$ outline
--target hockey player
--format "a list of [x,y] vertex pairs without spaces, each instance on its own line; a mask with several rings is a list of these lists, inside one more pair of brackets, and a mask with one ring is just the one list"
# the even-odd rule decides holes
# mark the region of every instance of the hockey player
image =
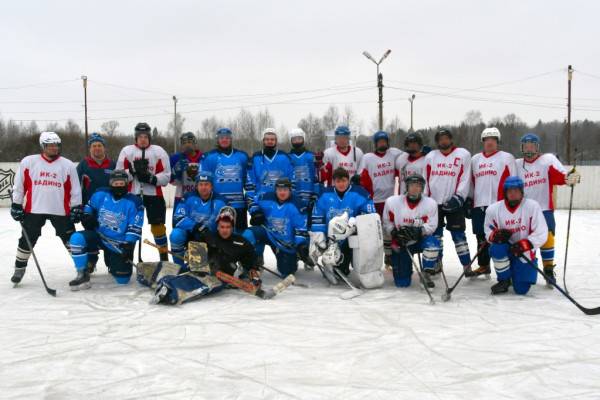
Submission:
[[215,232],[206,229],[197,237],[207,245],[208,268],[200,266],[197,270],[193,265],[190,271],[179,275],[168,275],[159,280],[156,288],[155,297],[153,302],[165,304],[181,304],[222,290],[226,285],[214,276],[218,270],[233,276],[238,268],[238,263],[242,267],[243,271],[241,276],[246,277],[256,285],[260,284],[260,275],[254,263],[254,250],[251,244],[241,235],[234,233],[235,218],[229,212],[223,212],[218,215],[216,223],[217,227]]
[[423,141],[422,136],[418,133],[409,133],[406,137],[404,143],[405,151],[397,156],[395,167],[399,177],[398,194],[402,194],[406,193],[405,178],[413,174],[418,174],[422,176],[426,175],[425,166],[425,154],[423,150]]
[[[320,234],[310,237],[315,243],[315,247],[322,250],[326,249],[328,245],[327,240],[328,228],[332,219],[346,214],[351,218],[363,214],[376,213],[373,202],[368,193],[361,186],[350,185],[350,177],[348,171],[342,167],[339,167],[333,171],[332,179],[333,181],[333,186],[325,188],[322,194],[315,205],[312,215],[311,230]],[[341,241],[339,247],[343,255],[343,260],[339,266],[340,270],[347,275],[350,271],[350,263],[352,259],[352,253],[347,241]]]
[[[386,199],[390,198],[394,194],[397,172],[395,168],[396,159],[401,151],[397,149],[391,149],[389,145],[389,136],[387,132],[383,131],[378,131],[373,136],[373,140],[375,147],[375,151],[367,154],[362,157],[358,170],[361,185],[371,196],[373,200],[375,208],[381,219],[383,219],[383,211]],[[390,250],[391,239],[388,234],[389,232],[384,232],[384,237],[385,263],[391,266],[391,248]]]
[[196,189],[195,179],[200,167],[202,152],[197,149],[197,141],[195,135],[191,132],[186,132],[180,135],[180,152],[170,155],[171,178],[171,182],[175,187],[175,198],[173,208],[175,209],[179,203],[187,193],[193,193]]
[[144,216],[144,208],[140,198],[129,193],[127,188],[129,179],[127,171],[118,169],[111,172],[109,180],[109,186],[97,190],[85,207],[81,222],[86,230],[75,232],[70,239],[70,247],[77,275],[69,284],[72,291],[91,288],[90,279],[89,258],[95,258],[92,262],[95,266],[98,256],[98,250],[104,250],[104,261],[110,273],[118,284],[127,284],[132,274],[133,254],[136,242],[140,239]]
[[[60,156],[61,146],[61,138],[54,132],[41,132],[39,141],[43,153],[25,157],[20,163],[15,179],[12,196],[11,215],[14,220],[20,222],[31,242],[31,246],[35,245],[47,220],[51,221],[56,233],[67,249],[69,238],[74,231],[74,223],[78,223],[82,214],[81,197],[81,190],[76,169],[72,161]],[[31,252],[25,237],[21,235],[16,253],[15,268],[11,281],[16,284],[22,280]]]
[[212,172],[214,179],[214,190],[225,199],[227,204],[236,210],[236,231],[241,232],[247,228],[247,206],[244,197],[244,188],[246,184],[247,174],[248,156],[245,152],[236,149],[232,147],[232,131],[228,128],[221,128],[216,132],[217,142],[217,147],[203,156],[201,170]]
[[476,236],[479,251],[478,262],[479,267],[473,271],[467,270],[466,277],[483,274],[490,274],[490,259],[484,227],[485,212],[488,206],[502,199],[504,194],[503,188],[505,180],[510,176],[516,175],[515,159],[512,154],[499,150],[499,144],[501,140],[501,133],[497,128],[491,127],[483,130],[481,134],[481,140],[484,150],[472,157],[471,164],[472,190],[472,202],[471,219],[473,232]]
[[350,140],[351,130],[346,126],[338,126],[335,130],[335,146],[329,148],[324,151],[323,162],[323,167],[321,170],[321,182],[332,187],[333,171],[340,167],[347,170],[354,183],[358,184],[361,181],[357,174],[359,164],[363,156],[362,150],[355,146],[350,145]]
[[498,282],[491,287],[492,294],[506,293],[511,284],[516,294],[526,294],[529,290],[531,285],[536,283],[538,271],[521,258],[525,257],[537,264],[535,256],[536,250],[547,240],[548,230],[540,205],[534,199],[524,198],[524,181],[515,175],[506,179],[503,186],[504,199],[489,206],[486,211],[484,228],[487,240],[491,243],[490,252],[497,275]]
[[516,160],[517,175],[524,181],[524,189],[525,197],[537,201],[541,206],[548,228],[548,237],[541,247],[540,251],[545,275],[555,280],[554,263],[554,246],[555,230],[554,207],[552,194],[554,186],[567,184],[573,186],[580,182],[580,174],[576,171],[567,172],[555,155],[548,153],[540,154],[540,140],[538,136],[532,133],[527,133],[521,139],[521,151],[524,157]]
[[306,214],[310,201],[316,199],[319,192],[319,185],[315,165],[315,161],[313,153],[305,149],[305,133],[301,128],[296,128],[289,131],[289,136],[291,143],[291,149],[289,154],[293,169],[293,194],[297,199],[299,203],[301,213]]
[[211,172],[205,171],[200,171],[196,176],[195,180],[196,184],[196,191],[185,195],[184,199],[178,204],[174,212],[174,218],[175,225],[170,235],[171,247],[174,256],[172,261],[184,267],[184,262],[182,258],[188,243],[191,240],[199,241],[198,237],[203,231],[208,230],[212,232],[216,231],[216,219],[222,208],[226,205],[224,199],[220,198],[213,190],[213,182],[214,178]]
[[151,144],[151,128],[147,123],[143,122],[137,124],[135,128],[135,144],[124,147],[120,152],[117,163],[117,169],[125,169],[130,177],[129,192],[140,196],[144,205],[155,243],[159,246],[160,260],[168,261],[168,246],[165,223],[166,219],[166,206],[161,187],[168,185],[171,177],[171,169],[168,155],[162,147]]
[[465,234],[466,225],[463,204],[469,193],[471,180],[471,155],[466,149],[454,146],[452,139],[452,133],[446,129],[441,129],[435,135],[435,139],[438,149],[428,153],[425,160],[426,176],[427,183],[425,193],[437,202],[439,223],[435,235],[439,238],[441,248],[439,258],[440,265],[435,269],[440,269],[443,249],[443,228],[445,227],[451,234],[460,262],[466,269],[470,262],[470,257],[468,245]]
[[82,192],[82,204],[85,205],[98,188],[104,187],[108,187],[109,178],[111,171],[115,169],[116,162],[109,159],[106,154],[105,139],[97,133],[92,133],[88,140],[89,155],[79,162],[77,169]]
[[308,247],[306,225],[306,217],[300,213],[297,204],[292,195],[292,183],[286,176],[277,180],[275,184],[275,192],[263,193],[258,195],[254,204],[250,209],[251,217],[250,221],[251,227],[244,231],[243,236],[252,244],[258,257],[263,255],[265,245],[269,245],[276,256],[278,271],[285,277],[296,272],[298,257],[308,263]]
[[289,155],[286,153],[277,149],[277,136],[276,131],[272,128],[266,128],[263,133],[263,150],[254,153],[250,160],[248,168],[248,175],[246,189],[246,197],[249,209],[251,209],[257,196],[274,191],[275,183],[279,178],[287,178],[291,181],[293,177],[293,167]]
[[[394,282],[397,287],[407,287],[411,285],[412,267],[412,254],[423,252],[423,272],[433,271],[438,258],[440,247],[439,239],[434,235],[438,224],[438,210],[437,203],[432,199],[423,195],[425,180],[420,174],[411,174],[405,178],[406,193],[389,197],[385,202],[383,222],[384,229],[392,238],[392,267]],[[435,286],[429,277],[430,274],[422,274],[428,287]]]

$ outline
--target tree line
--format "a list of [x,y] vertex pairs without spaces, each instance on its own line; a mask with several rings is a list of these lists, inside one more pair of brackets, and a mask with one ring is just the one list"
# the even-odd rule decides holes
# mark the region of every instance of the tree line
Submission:
[[[186,119],[178,113],[175,121],[170,121],[165,132],[153,127],[153,143],[163,146],[169,153],[173,151],[174,137],[178,137],[181,132],[192,131],[196,134],[201,150],[207,151],[215,147],[215,131],[221,127],[230,127],[234,133],[234,146],[251,154],[261,148],[261,132],[268,127],[275,127],[280,133],[279,140],[281,149],[288,150],[287,132],[290,127],[278,124],[268,109],[253,112],[243,109],[233,117],[224,120],[214,116],[203,119],[196,130],[186,127]],[[455,144],[475,153],[480,151],[480,133],[487,126],[496,126],[502,132],[502,148],[516,155],[520,153],[519,139],[525,132],[533,132],[540,136],[542,143],[542,151],[554,153],[562,160],[566,160],[566,122],[557,120],[545,122],[540,120],[533,126],[527,124],[515,114],[497,117],[485,122],[478,110],[468,111],[459,125],[442,125],[454,133]],[[63,124],[51,123],[41,127],[35,122],[26,124],[0,118],[0,162],[16,162],[28,155],[39,151],[38,137],[41,131],[54,131],[60,134],[62,141],[62,151],[64,156],[73,160],[81,160],[84,150],[84,134],[81,127],[72,119]],[[377,130],[375,119],[367,124],[357,118],[350,106],[341,110],[336,106],[329,106],[322,115],[310,113],[298,121],[297,125],[306,132],[307,148],[314,151],[325,149],[336,125],[348,125],[357,135],[357,144],[366,152],[373,150],[371,135]],[[572,148],[578,163],[600,164],[600,121],[586,120],[573,122],[571,126]],[[109,157],[116,158],[121,148],[133,142],[133,126],[121,129],[119,121],[107,121],[101,125],[100,133],[106,138]],[[391,145],[402,148],[408,131],[396,116],[384,123],[384,130],[390,133]],[[434,147],[434,134],[441,126],[433,126],[428,128],[416,131],[422,134],[425,144]]]

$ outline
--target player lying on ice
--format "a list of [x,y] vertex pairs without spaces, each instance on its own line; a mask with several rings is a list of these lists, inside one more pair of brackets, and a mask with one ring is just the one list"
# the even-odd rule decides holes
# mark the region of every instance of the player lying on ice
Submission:
[[77,271],[77,277],[69,283],[71,290],[87,289],[91,287],[90,280],[90,273],[98,258],[98,251],[103,250],[105,263],[110,273],[119,284],[127,284],[132,274],[132,261],[135,244],[140,238],[144,215],[144,209],[140,199],[136,196],[128,193],[128,174],[123,170],[113,170],[110,175],[109,182],[110,187],[97,190],[85,206],[81,221],[85,230],[73,233],[70,239],[71,254]]
[[[393,196],[386,200],[383,215],[383,224],[384,228],[392,238],[392,269],[395,286],[400,287],[410,287],[413,268],[412,254],[423,253],[423,272],[433,271],[437,261],[440,249],[440,241],[434,234],[437,228],[438,220],[438,209],[436,201],[423,195],[425,180],[420,174],[414,174],[406,177],[404,181],[405,194]],[[422,274],[426,284],[429,288],[434,286],[429,273]]]
[[213,191],[213,173],[206,171],[200,171],[195,178],[196,190],[185,195],[175,208],[173,218],[175,225],[170,235],[171,248],[173,256],[173,261],[183,267],[185,266],[183,258],[188,242],[192,240],[197,241],[201,239],[205,231],[216,232],[216,220],[222,208],[226,205],[224,200]]
[[251,217],[250,221],[251,227],[244,231],[243,235],[254,247],[257,257],[262,257],[266,245],[270,246],[276,258],[278,270],[283,277],[293,274],[297,271],[297,263],[299,259],[309,263],[306,224],[306,217],[300,213],[298,203],[292,195],[292,183],[287,177],[278,178],[275,184],[275,192],[262,193],[256,196],[250,209]]
[[327,187],[316,203],[312,213],[309,254],[311,258],[319,267],[325,278],[332,284],[338,284],[337,276],[344,275],[343,280],[350,272],[350,263],[358,275],[362,286],[366,288],[382,287],[383,283],[383,275],[381,271],[383,264],[383,234],[381,226],[381,221],[367,192],[359,186],[350,185],[349,172],[343,168],[337,168],[333,173],[333,187]]
[[503,185],[504,199],[489,206],[485,216],[485,232],[487,240],[491,243],[489,251],[496,271],[498,282],[491,287],[492,294],[506,293],[511,284],[516,294],[526,294],[529,290],[531,285],[536,283],[537,271],[522,258],[527,258],[537,265],[536,252],[547,240],[548,230],[540,205],[535,200],[524,198],[524,182],[520,177],[512,176],[507,178]]

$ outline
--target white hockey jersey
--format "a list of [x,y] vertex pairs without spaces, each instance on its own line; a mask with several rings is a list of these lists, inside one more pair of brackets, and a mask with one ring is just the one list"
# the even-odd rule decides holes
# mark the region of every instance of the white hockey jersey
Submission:
[[77,205],[81,205],[82,201],[81,188],[75,164],[62,156],[50,161],[41,154],[26,156],[20,163],[15,179],[13,191],[13,202],[21,204],[26,212],[36,214],[45,214],[65,216],[70,214],[70,208]]
[[393,228],[401,226],[423,226],[423,235],[432,235],[436,229],[438,224],[438,207],[436,202],[432,199],[426,196],[422,196],[421,200],[415,205],[409,202],[405,195],[396,195],[387,199],[385,202],[383,217],[383,228],[389,235]]
[[535,249],[539,248],[546,242],[548,233],[548,228],[540,206],[535,200],[524,198],[520,204],[514,209],[509,208],[508,204],[503,200],[497,202],[489,206],[486,211],[484,227],[487,240],[490,241],[491,235],[494,229],[507,229],[513,232],[509,240],[510,243],[514,243],[522,239],[528,239],[532,244],[534,248],[528,256],[532,261],[535,257]]
[[398,171],[399,181],[399,194],[404,194],[406,191],[406,187],[404,181],[407,176],[415,174],[419,174],[425,178],[426,175],[425,170],[425,155],[421,155],[417,157],[413,157],[408,153],[404,152],[398,156],[396,160],[396,170]]
[[140,186],[144,195],[157,196],[163,197],[162,186],[166,186],[169,182],[171,177],[171,172],[169,156],[162,147],[155,145],[151,145],[145,149],[144,156],[148,161],[148,168],[150,173],[155,175],[157,179],[157,186],[146,183],[141,183],[130,174],[129,168],[134,168],[134,161],[142,158],[142,149],[134,145],[128,145],[121,150],[117,162],[116,169],[125,169],[130,177],[129,192],[133,194],[140,194]]
[[541,155],[531,162],[527,162],[523,158],[516,160],[517,173],[524,181],[524,189],[525,197],[535,200],[539,203],[543,211],[554,209],[553,198],[552,193],[554,185],[564,185],[566,182],[566,171],[564,167],[554,155],[549,153]]
[[425,161],[426,174],[425,178],[427,182],[425,193],[439,204],[442,204],[451,198],[454,194],[459,194],[464,200],[468,197],[470,189],[471,179],[471,158],[470,154],[466,149],[454,147],[449,153],[445,155],[439,150],[433,150],[427,154]]
[[374,152],[364,155],[359,166],[359,172],[361,185],[370,193],[373,199],[374,203],[382,203],[388,198],[394,194],[395,184],[395,180],[397,173],[395,166],[396,157],[398,153],[389,149],[383,154]]
[[498,201],[503,199],[503,189],[504,181],[510,176],[516,175],[516,168],[515,159],[512,154],[502,151],[497,151],[487,156],[483,153],[479,153],[472,157],[471,166],[473,207],[486,207]]
[[333,146],[324,151],[323,160],[323,166],[321,172],[321,182],[326,183],[331,187],[333,171],[339,167],[346,169],[351,177],[356,174],[363,156],[363,153],[361,149],[357,147],[355,152],[353,146],[349,146],[347,152],[344,153],[339,150],[337,146]]

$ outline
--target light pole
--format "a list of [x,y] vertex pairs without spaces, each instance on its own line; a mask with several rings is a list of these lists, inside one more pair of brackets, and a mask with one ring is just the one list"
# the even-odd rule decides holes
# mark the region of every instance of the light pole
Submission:
[[407,99],[410,103],[410,122],[411,120],[410,127],[410,132],[412,132],[414,131],[413,126],[413,103],[416,96],[415,94],[411,94],[413,95]]
[[84,104],[85,126],[85,136],[84,147],[86,151],[87,152],[83,154],[87,154],[88,130],[88,118],[87,97],[87,76],[83,75],[82,74],[81,78],[83,82],[84,94]]
[[174,142],[174,153],[177,152],[177,145],[178,141],[177,130],[177,100],[176,96],[173,96],[172,98],[174,102],[174,118],[173,122]]
[[379,70],[379,66],[384,60],[392,52],[389,48],[382,56],[378,62],[373,58],[369,52],[365,51],[364,50],[362,54],[368,59],[375,63],[377,67],[377,80],[378,92],[379,114],[379,130],[383,130],[383,77]]

